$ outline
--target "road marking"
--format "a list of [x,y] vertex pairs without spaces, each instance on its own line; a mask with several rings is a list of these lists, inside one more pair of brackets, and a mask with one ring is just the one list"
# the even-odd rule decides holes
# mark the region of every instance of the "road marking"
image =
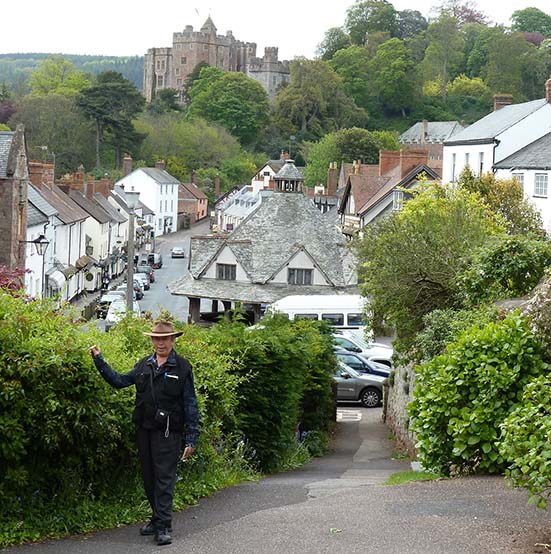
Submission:
[[337,409],[337,422],[342,422],[346,421],[353,422],[361,421],[362,417],[362,412],[359,410]]

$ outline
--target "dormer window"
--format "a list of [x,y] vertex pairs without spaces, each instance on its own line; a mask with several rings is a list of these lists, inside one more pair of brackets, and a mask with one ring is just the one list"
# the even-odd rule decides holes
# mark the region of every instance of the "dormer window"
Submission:
[[236,264],[222,264],[216,263],[216,271],[217,279],[222,280],[236,280]]
[[394,190],[393,192],[392,199],[393,203],[392,206],[392,210],[395,211],[399,211],[402,209],[403,205],[403,191],[399,190]]
[[288,278],[287,280],[288,284],[297,285],[312,285],[312,275],[313,271],[312,269],[292,268],[288,268]]

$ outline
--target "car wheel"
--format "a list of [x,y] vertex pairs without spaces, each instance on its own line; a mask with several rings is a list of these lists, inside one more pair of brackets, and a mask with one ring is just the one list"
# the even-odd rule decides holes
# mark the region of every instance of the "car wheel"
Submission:
[[360,397],[360,401],[364,407],[369,408],[377,407],[380,403],[382,399],[382,393],[377,389],[372,387],[368,387],[362,391]]

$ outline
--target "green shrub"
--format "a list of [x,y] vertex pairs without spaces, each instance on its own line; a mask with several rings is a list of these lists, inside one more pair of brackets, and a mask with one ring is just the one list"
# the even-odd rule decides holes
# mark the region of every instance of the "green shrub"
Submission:
[[481,327],[474,327],[462,333],[456,342],[448,346],[446,353],[418,367],[418,377],[413,400],[408,407],[412,420],[412,428],[417,437],[417,447],[422,465],[445,475],[452,473],[467,473],[479,471],[493,473],[503,471],[507,461],[498,449],[500,425],[519,398],[526,383],[547,369],[541,358],[541,346],[525,319],[517,313],[511,313],[504,320]]
[[463,310],[444,309],[432,311],[423,318],[423,330],[416,335],[412,349],[407,354],[407,359],[418,363],[428,361],[432,358],[443,353],[448,344],[455,341],[461,332],[475,324],[480,325],[497,320],[498,312],[495,307],[484,305],[477,309]]
[[473,255],[468,268],[459,275],[458,280],[463,302],[469,305],[477,304],[482,302],[525,295],[536,286],[543,276],[546,268],[551,264],[551,242],[524,236],[508,236],[506,237],[495,237],[490,243],[479,248]]
[[535,379],[526,386],[521,402],[517,406],[502,424],[502,437],[499,445],[501,456],[510,461],[510,465],[506,471],[506,476],[510,479],[514,486],[526,488],[530,494],[529,503],[535,503],[542,508],[546,508],[551,488],[551,378],[548,374]]

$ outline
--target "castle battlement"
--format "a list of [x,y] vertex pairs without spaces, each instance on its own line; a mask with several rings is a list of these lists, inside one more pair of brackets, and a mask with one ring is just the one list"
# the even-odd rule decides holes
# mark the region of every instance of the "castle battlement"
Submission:
[[236,40],[231,30],[224,35],[218,35],[216,27],[209,16],[199,31],[195,31],[191,25],[186,25],[183,31],[173,33],[173,47],[149,48],[144,60],[144,94],[146,101],[151,102],[159,90],[170,88],[178,90],[183,99],[186,79],[199,63],[203,63],[228,71],[240,71],[260,82],[272,98],[281,83],[289,80],[290,76],[289,61],[278,61],[278,47],[266,47],[263,59],[256,56],[257,43]]

